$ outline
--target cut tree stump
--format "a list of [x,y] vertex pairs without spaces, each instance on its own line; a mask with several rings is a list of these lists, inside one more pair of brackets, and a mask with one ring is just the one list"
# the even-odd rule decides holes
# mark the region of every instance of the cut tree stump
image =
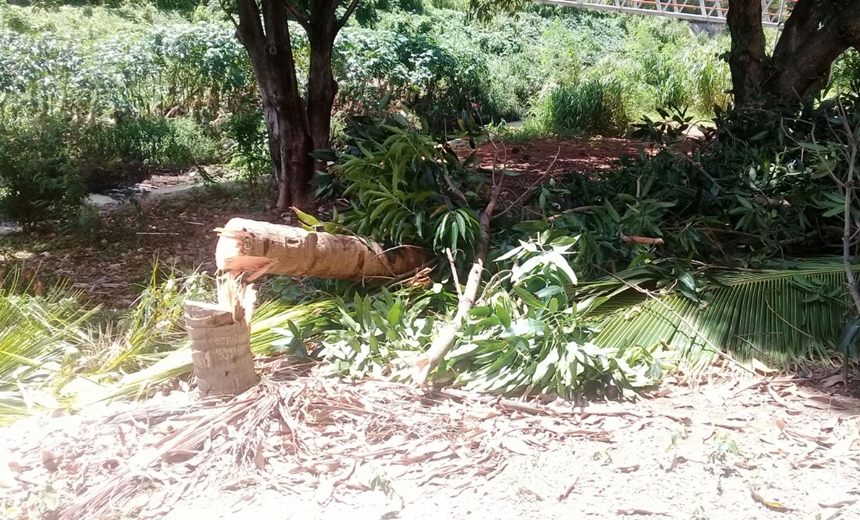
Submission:
[[418,247],[400,246],[387,251],[371,240],[351,235],[339,235],[305,230],[301,228],[243,219],[235,218],[229,221],[225,227],[217,230],[220,234],[216,250],[216,263],[219,270],[236,274],[249,273],[248,281],[252,281],[265,274],[271,274],[360,281],[401,279],[420,270],[428,260],[426,252]]
[[215,304],[187,301],[184,306],[186,326],[191,342],[192,360],[200,397],[231,395],[241,394],[256,384],[260,380],[254,369],[253,356],[250,349],[250,320],[255,298],[254,286],[246,286],[230,274],[218,279],[219,304]]

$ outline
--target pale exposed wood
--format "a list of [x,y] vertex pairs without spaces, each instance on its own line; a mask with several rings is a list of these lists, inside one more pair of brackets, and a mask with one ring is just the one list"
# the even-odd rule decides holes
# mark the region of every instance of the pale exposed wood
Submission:
[[186,328],[191,340],[192,360],[200,397],[241,394],[256,384],[260,380],[255,371],[250,345],[250,321],[256,294],[253,286],[247,285],[240,279],[228,274],[218,278],[218,304],[187,301],[184,305]]
[[249,273],[249,282],[265,274],[273,274],[362,281],[381,279],[396,279],[421,267],[429,259],[421,248],[403,246],[387,251],[369,239],[348,235],[337,235],[321,232],[310,232],[301,228],[236,218],[229,221],[225,227],[219,230],[220,237],[216,250],[216,263],[219,270],[235,273]]

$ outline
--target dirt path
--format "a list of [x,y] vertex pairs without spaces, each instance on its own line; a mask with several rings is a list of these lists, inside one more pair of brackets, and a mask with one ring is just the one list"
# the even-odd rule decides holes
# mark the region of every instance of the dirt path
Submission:
[[[346,383],[281,366],[275,361],[263,367],[270,384],[224,408],[203,407],[182,390],[146,403],[126,403],[74,417],[26,420],[0,431],[0,445],[6,448],[12,474],[11,488],[0,488],[0,506],[12,519],[51,518],[279,519],[400,518],[551,519],[594,518],[772,519],[860,518],[860,439],[858,401],[831,396],[793,381],[758,382],[745,380],[706,385],[697,390],[668,383],[654,396],[635,404],[592,404],[581,410],[567,404],[508,401],[454,391],[424,396],[408,386],[377,382]],[[221,422],[228,409],[234,420]]]
[[204,187],[165,199],[148,200],[144,198],[138,203],[124,204],[103,212],[100,221],[92,222],[92,228],[78,233],[61,234],[38,232],[3,237],[0,247],[0,270],[6,265],[21,264],[37,271],[44,285],[67,279],[74,290],[78,290],[90,304],[105,304],[111,308],[124,308],[130,305],[138,295],[156,260],[164,265],[188,272],[199,270],[212,272],[214,268],[214,250],[217,239],[214,229],[225,224],[232,216],[277,222],[280,216],[265,209],[266,198],[260,195],[253,196],[245,189],[217,187],[211,188]]

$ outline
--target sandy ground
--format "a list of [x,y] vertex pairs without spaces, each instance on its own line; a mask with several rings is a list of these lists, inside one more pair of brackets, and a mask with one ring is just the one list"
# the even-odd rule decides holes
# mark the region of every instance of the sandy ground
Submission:
[[[693,389],[670,382],[639,403],[596,403],[574,410],[569,404],[508,401],[462,393],[427,395],[403,385],[375,382],[345,383],[308,374],[277,381],[274,391],[284,397],[291,438],[263,435],[252,463],[236,465],[236,459],[201,459],[230,429],[210,428],[198,443],[173,452],[160,452],[152,464],[135,465],[159,440],[193,428],[182,416],[200,414],[190,394],[178,391],[149,403],[121,404],[79,416],[23,421],[0,431],[0,440],[13,470],[11,488],[0,488],[0,505],[11,518],[89,518],[336,519],[429,518],[523,519],[616,518],[756,519],[860,518],[860,426],[857,400],[830,395],[798,381],[727,380]],[[124,489],[116,478],[129,470],[133,476]],[[175,410],[172,421],[157,421],[166,409]],[[86,502],[94,495],[107,494],[102,503]],[[265,420],[254,431],[267,431]]]

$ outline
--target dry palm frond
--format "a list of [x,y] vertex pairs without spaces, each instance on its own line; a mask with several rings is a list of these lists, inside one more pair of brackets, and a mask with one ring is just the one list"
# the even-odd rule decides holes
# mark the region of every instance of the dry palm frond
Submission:
[[[202,418],[162,438],[152,446],[132,457],[128,464],[109,479],[83,495],[61,515],[61,519],[101,518],[115,502],[124,502],[135,493],[137,487],[131,484],[144,475],[147,469],[158,460],[167,460],[177,454],[189,454],[202,455],[198,460],[197,468],[200,475],[206,474],[207,467],[228,453],[241,462],[252,461],[258,444],[267,430],[260,426],[271,419],[281,399],[278,388],[270,383],[264,382],[242,395],[226,403],[203,409]],[[206,448],[206,442],[216,431],[232,431],[237,432],[219,449]],[[184,410],[178,414],[188,413]]]
[[609,347],[636,345],[647,347],[662,344],[679,353],[688,370],[695,373],[712,361],[717,354],[712,346],[722,349],[743,364],[755,360],[784,367],[795,363],[828,361],[834,352],[834,347],[849,310],[843,262],[840,257],[808,262],[798,262],[785,269],[735,272],[726,272],[715,276],[704,292],[705,303],[699,304],[677,293],[661,296],[659,302],[623,284],[607,284],[603,291],[615,290],[600,308],[610,312],[600,325],[600,333],[593,339],[596,344]]

